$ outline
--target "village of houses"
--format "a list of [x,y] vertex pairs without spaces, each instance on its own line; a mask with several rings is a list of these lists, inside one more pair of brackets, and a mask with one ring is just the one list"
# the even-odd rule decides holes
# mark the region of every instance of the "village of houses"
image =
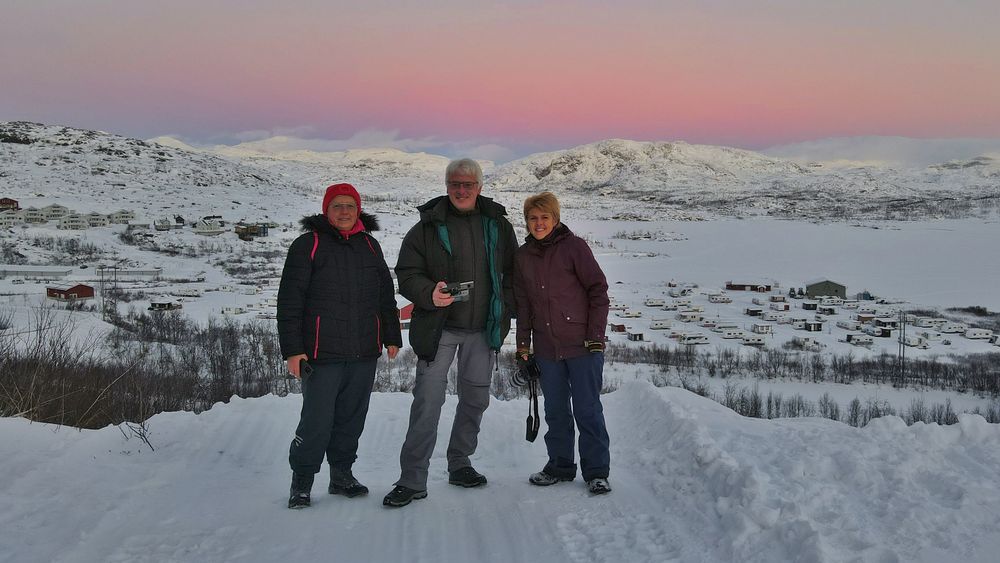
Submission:
[[[181,279],[164,272],[164,268],[129,268],[117,263],[74,267],[0,264],[0,278],[10,286],[20,286],[18,290],[11,288],[3,292],[9,295],[43,293],[49,302],[80,305],[101,297],[101,288],[158,294],[147,302],[147,310],[152,312],[176,310],[208,293],[215,292],[233,294],[232,298],[221,300],[224,304],[196,312],[212,314],[233,315],[255,314],[258,318],[275,319],[277,280],[265,281],[263,285],[246,285],[231,283],[207,283],[203,276],[186,276]],[[249,223],[239,222],[230,229],[220,216],[208,216],[189,223],[179,216],[157,219],[151,224],[136,223],[136,214],[128,209],[106,214],[95,213],[79,214],[62,205],[54,204],[39,208],[21,208],[18,201],[10,198],[0,198],[0,228],[9,230],[19,226],[52,227],[62,230],[80,231],[123,224],[126,230],[142,237],[153,237],[153,231],[173,231],[188,229],[196,235],[215,236],[232,231],[240,240],[251,241],[268,235],[269,229],[278,226],[272,222]]]
[[[914,353],[940,354],[995,350],[1000,344],[1000,335],[947,318],[912,315],[899,304],[888,304],[864,291],[849,297],[846,286],[824,278],[785,290],[776,282],[727,282],[717,290],[702,289],[696,283],[664,282],[661,290],[644,295],[628,294],[613,286],[608,332],[611,342],[685,346],[707,345],[750,347],[791,347],[816,352],[835,347],[857,347],[860,351],[896,353],[901,346],[913,349]],[[214,283],[196,275],[182,280],[164,275],[163,268],[127,268],[116,264],[75,267],[0,265],[0,279],[11,285],[33,284],[37,287],[7,293],[42,294],[51,303],[80,303],[101,297],[100,288],[113,288],[153,295],[144,306],[150,312],[170,311],[194,304],[193,316],[221,315],[265,319],[275,319],[278,279],[268,278],[255,285]],[[233,231],[244,242],[267,236],[272,223],[237,223],[230,231],[220,216],[207,216],[189,224],[181,217],[158,219],[151,225],[135,224],[135,213],[123,209],[106,215],[95,213],[80,215],[61,205],[22,209],[15,200],[0,198],[0,228],[9,229],[19,225],[56,225],[57,229],[80,230],[123,223],[136,232],[166,231],[190,228],[193,233],[210,237]],[[400,320],[407,329],[413,306],[400,298]]]
[[847,288],[834,280],[819,279],[783,291],[776,282],[759,282],[749,283],[728,281],[718,290],[706,290],[693,283],[666,282],[662,292],[630,303],[622,299],[612,299],[609,332],[612,341],[665,343],[673,340],[679,347],[714,344],[723,346],[780,347],[790,343],[793,348],[817,352],[836,347],[858,347],[859,351],[896,353],[901,346],[911,349],[916,353],[939,355],[972,351],[995,351],[1000,345],[1000,335],[941,317],[919,316],[909,313],[899,304],[889,304],[864,291],[848,297]]

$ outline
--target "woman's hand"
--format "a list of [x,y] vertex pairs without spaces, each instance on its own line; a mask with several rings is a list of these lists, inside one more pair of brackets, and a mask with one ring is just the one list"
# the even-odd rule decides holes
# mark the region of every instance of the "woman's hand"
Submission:
[[301,361],[308,360],[308,356],[305,354],[297,354],[299,355],[290,356],[286,361],[288,372],[297,379],[301,379],[300,370]]

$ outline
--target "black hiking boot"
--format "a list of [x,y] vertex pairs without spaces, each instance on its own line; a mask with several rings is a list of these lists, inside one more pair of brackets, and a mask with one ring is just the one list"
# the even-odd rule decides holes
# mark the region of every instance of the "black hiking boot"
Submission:
[[487,484],[487,480],[485,476],[479,473],[472,467],[468,466],[449,473],[449,484],[469,488],[481,486]]
[[608,493],[612,490],[608,481],[606,478],[595,478],[587,481],[587,485],[588,491],[593,495],[599,495]]
[[561,482],[573,481],[575,477],[567,476],[559,476],[548,473],[543,469],[542,471],[529,475],[529,482],[534,485],[539,486],[549,486]]
[[328,494],[338,494],[351,498],[362,495],[366,495],[370,492],[367,487],[357,481],[350,469],[346,470],[337,469],[331,466],[330,473],[330,482],[328,488]]
[[427,490],[419,491],[400,485],[398,485],[383,498],[383,505],[389,507],[400,507],[408,505],[413,500],[422,499],[427,497]]
[[311,503],[310,494],[314,479],[314,475],[308,474],[293,473],[288,504],[288,509],[297,509],[309,507]]

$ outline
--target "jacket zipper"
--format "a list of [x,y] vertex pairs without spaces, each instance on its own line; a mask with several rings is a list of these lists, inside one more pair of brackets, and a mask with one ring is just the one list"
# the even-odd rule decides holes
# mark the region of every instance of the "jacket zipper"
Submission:
[[320,316],[317,314],[316,319],[315,342],[313,359],[318,359],[318,354],[320,338]]

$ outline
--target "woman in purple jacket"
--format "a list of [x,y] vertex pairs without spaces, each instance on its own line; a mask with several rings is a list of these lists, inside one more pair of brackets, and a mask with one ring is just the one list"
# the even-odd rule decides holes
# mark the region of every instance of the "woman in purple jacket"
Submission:
[[541,471],[530,476],[530,484],[544,486],[575,479],[577,470],[574,452],[575,430],[579,429],[580,466],[589,491],[593,494],[603,494],[611,491],[608,481],[610,459],[609,440],[600,399],[603,377],[605,330],[609,308],[608,285],[604,274],[586,242],[559,222],[559,202],[552,193],[545,192],[528,198],[524,204],[524,213],[529,235],[516,254],[514,286],[517,303],[517,353],[524,360],[528,360],[533,342],[535,360],[540,370],[547,430],[545,439],[549,460]]

